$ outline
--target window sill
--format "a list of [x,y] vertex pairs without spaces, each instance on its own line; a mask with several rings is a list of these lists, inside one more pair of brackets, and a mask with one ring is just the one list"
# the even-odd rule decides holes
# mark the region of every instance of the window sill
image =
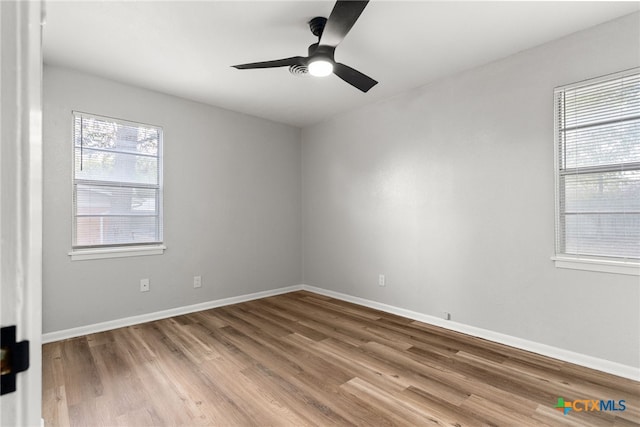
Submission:
[[560,268],[593,271],[629,275],[640,276],[640,263],[597,259],[576,258],[560,256],[550,258],[555,262],[555,267]]
[[152,246],[139,246],[123,247],[107,248],[85,249],[73,250],[68,253],[72,261],[90,260],[110,258],[133,257],[138,256],[161,255],[167,247],[163,245],[154,245]]

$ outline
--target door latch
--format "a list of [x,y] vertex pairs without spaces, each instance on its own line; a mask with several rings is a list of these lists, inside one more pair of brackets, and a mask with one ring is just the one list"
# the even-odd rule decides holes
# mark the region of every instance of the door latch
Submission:
[[29,368],[29,341],[16,342],[16,326],[1,327],[0,342],[0,395],[16,391],[16,374],[24,371]]

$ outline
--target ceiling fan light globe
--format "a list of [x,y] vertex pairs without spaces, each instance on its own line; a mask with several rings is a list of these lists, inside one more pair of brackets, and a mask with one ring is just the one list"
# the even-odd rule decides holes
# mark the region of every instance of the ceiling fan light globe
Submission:
[[317,60],[313,61],[308,64],[308,70],[311,75],[317,77],[324,77],[332,74],[333,70],[333,64],[326,60]]

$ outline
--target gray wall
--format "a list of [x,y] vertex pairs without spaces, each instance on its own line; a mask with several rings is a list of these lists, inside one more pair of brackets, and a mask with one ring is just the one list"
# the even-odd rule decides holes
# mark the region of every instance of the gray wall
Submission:
[[[301,280],[300,213],[301,176],[300,165],[300,130],[288,126],[100,79],[73,71],[46,66],[44,74],[44,158],[43,333],[56,331],[223,298],[299,284]],[[164,222],[166,250],[164,255],[71,262],[68,255],[71,243],[72,209],[71,110],[75,110],[164,126]],[[151,278],[151,292],[139,293],[140,278]],[[192,284],[193,275],[203,275],[203,288],[194,289]]]
[[[555,268],[550,258],[554,253],[553,88],[562,85],[640,65],[639,14],[635,14],[451,77],[303,130],[303,276],[307,284],[437,316],[443,311],[451,312],[454,321],[633,366],[640,366],[640,289],[638,277]],[[378,287],[378,273],[386,274],[387,287]]]

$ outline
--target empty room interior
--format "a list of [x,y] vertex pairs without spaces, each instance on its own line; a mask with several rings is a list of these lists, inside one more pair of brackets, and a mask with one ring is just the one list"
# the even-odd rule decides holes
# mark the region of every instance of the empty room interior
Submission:
[[45,1],[42,31],[42,417],[45,426],[152,425],[575,425],[640,425],[640,2],[462,2],[373,0],[369,2],[299,1]]

